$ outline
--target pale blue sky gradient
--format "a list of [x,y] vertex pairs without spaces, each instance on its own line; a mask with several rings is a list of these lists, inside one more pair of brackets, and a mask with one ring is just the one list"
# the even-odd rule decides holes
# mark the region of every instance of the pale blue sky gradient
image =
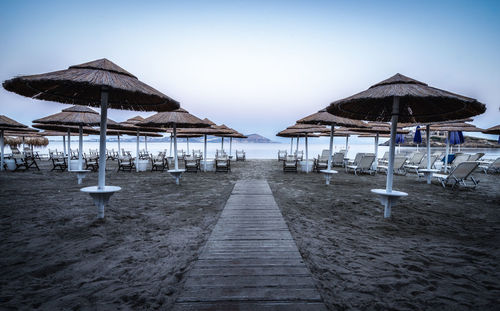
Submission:
[[[305,116],[325,107],[332,101],[354,94],[398,72],[443,89],[476,98],[488,106],[487,113],[475,119],[475,125],[486,128],[500,123],[500,1],[190,1],[105,1],[1,1],[0,6],[0,81],[22,74],[34,74],[63,69],[71,65],[105,57],[136,75],[139,79],[181,102],[182,107],[202,118],[207,117],[218,123],[224,123],[244,133],[258,133],[273,139],[276,132]],[[25,98],[6,91],[2,88],[0,92],[1,113],[31,126],[32,120],[57,112],[68,106]],[[110,110],[109,117],[119,122],[138,114],[137,112]],[[146,117],[152,113],[139,113]]]

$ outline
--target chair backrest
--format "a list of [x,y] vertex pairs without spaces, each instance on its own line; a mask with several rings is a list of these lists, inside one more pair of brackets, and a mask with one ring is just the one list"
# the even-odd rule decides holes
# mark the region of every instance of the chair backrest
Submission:
[[11,147],[11,151],[13,155],[17,154],[21,154],[21,153],[17,147]]
[[288,162],[296,162],[296,157],[293,155],[288,155],[285,157],[285,161]]
[[459,180],[464,179],[464,180],[478,167],[479,163],[475,162],[464,161],[459,164],[450,172],[450,176],[453,176]]
[[417,164],[417,165],[421,162],[422,158],[426,155],[423,153],[417,152],[416,151],[408,161],[411,164]]
[[388,160],[389,156],[389,152],[387,150],[387,153],[386,151],[381,159],[382,160]]
[[472,155],[471,155],[468,160],[469,161],[477,161],[483,157],[484,155],[484,153],[476,153]]
[[322,149],[321,158],[329,159],[328,158],[330,154],[330,151],[326,149],[324,149],[323,151]]
[[401,170],[404,165],[406,161],[406,157],[404,156],[395,156],[394,161],[394,171]]
[[456,156],[454,160],[451,165],[454,167],[458,166],[459,164],[464,162],[469,161],[470,154],[465,154],[461,153],[457,155]]
[[342,163],[344,159],[344,153],[338,152],[336,154],[335,152],[332,158],[332,162],[335,163]]
[[493,168],[495,169],[500,168],[500,158],[499,156],[496,160],[491,163],[488,167],[489,169],[493,169]]
[[356,164],[354,165],[358,164],[364,155],[364,153],[357,153],[353,161],[353,164]]
[[[425,155],[421,161],[418,167],[419,169],[423,169],[427,168],[427,155]],[[440,156],[439,154],[432,154],[430,158],[430,165],[431,169],[432,167],[436,161]]]
[[366,169],[370,169],[375,159],[375,156],[373,155],[363,155],[359,161],[357,167],[358,169],[362,169],[362,170]]
[[278,155],[281,156],[286,156],[287,155],[287,151],[285,150],[278,150]]

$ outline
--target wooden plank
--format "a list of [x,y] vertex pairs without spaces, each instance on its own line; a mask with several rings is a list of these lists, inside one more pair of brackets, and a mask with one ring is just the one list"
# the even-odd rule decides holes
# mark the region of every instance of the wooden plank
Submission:
[[315,285],[313,279],[309,276],[266,276],[258,275],[260,276],[251,275],[249,276],[193,276],[188,279],[185,284],[185,288],[194,289],[202,287],[221,287],[225,286],[230,287],[261,287],[265,286],[280,287],[287,287],[314,288]]
[[243,311],[327,311],[327,310],[323,303],[303,302],[246,302],[243,304],[239,302],[228,302],[219,301],[215,302],[199,302],[179,303],[174,306],[174,311],[236,311],[234,310]]
[[322,300],[315,288],[287,288],[265,287],[224,287],[222,288],[216,288],[188,289],[184,290],[178,298],[177,301],[181,302],[216,301],[222,300],[245,301],[292,301],[296,300],[303,301],[318,302]]

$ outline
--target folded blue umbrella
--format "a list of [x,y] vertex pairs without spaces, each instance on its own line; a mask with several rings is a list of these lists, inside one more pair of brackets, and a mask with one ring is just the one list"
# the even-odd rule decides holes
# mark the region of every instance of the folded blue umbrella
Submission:
[[404,135],[402,134],[397,134],[396,137],[396,143],[399,144],[404,143]]
[[[451,131],[453,132],[450,132],[450,144],[454,145],[461,144],[462,142],[460,138],[459,132],[455,131]],[[462,137],[463,139],[463,136]]]
[[422,139],[421,135],[420,126],[417,126],[416,129],[415,134],[413,140],[413,142],[417,144],[421,144],[422,143]]

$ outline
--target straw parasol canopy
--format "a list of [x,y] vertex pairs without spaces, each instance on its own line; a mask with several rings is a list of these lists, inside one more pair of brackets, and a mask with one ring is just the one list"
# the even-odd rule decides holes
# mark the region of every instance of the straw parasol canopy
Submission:
[[479,128],[472,124],[463,122],[459,122],[461,123],[445,123],[437,125],[433,125],[429,128],[434,131],[446,131],[450,132],[454,131],[475,132],[482,132],[485,130],[480,128]]
[[297,123],[311,124],[316,125],[331,125],[349,127],[354,127],[358,128],[367,126],[364,123],[358,120],[349,119],[333,115],[327,112],[326,109],[324,109],[308,116],[297,121]]
[[156,127],[169,128],[174,126],[174,125],[178,128],[195,128],[208,127],[211,125],[189,113],[184,109],[180,108],[173,111],[167,112],[160,112],[145,119],[141,122],[135,123],[141,127]]
[[0,129],[9,130],[7,129],[14,128],[27,128],[27,126],[16,121],[4,115],[0,115]]
[[25,139],[25,143],[32,146],[37,146],[39,147],[46,146],[49,144],[49,140],[45,137],[37,136],[39,137],[33,136],[32,137],[28,137]]
[[109,108],[145,111],[170,111],[179,107],[179,103],[166,95],[140,81],[133,75],[107,59],[103,58],[98,60],[72,66],[67,69],[36,75],[20,76],[6,81],[2,84],[5,89],[27,97],[70,104],[99,107],[101,103],[101,90],[106,89],[109,93],[108,104]]
[[[60,134],[53,136],[63,136],[67,135],[68,130],[72,133],[78,134],[79,132],[79,126],[68,125],[46,124],[33,124],[33,127],[39,129],[60,132]],[[95,135],[99,135],[100,132],[99,129],[94,128],[90,127],[82,127],[83,133],[84,134]]]
[[[67,135],[67,131],[63,132],[50,130],[44,130],[43,132],[39,132],[39,135],[42,136],[60,136]],[[71,136],[78,136],[78,133],[70,133]],[[87,136],[90,134],[83,133],[83,136]]]
[[109,123],[108,128],[120,130],[131,131],[137,132],[139,130],[141,135],[148,135],[149,137],[148,133],[165,132],[167,131],[163,128],[158,127],[154,127],[138,126],[137,124],[144,121],[144,118],[140,116],[136,116],[134,117],[129,119],[125,121],[118,123],[110,124]]
[[17,147],[22,144],[22,140],[20,137],[6,136],[4,138],[4,143],[5,145],[9,145],[11,147]]
[[290,130],[286,129],[277,133],[276,136],[290,138],[303,137],[307,135],[309,137],[319,137],[320,135],[313,133],[300,133]]
[[372,86],[367,90],[346,98],[333,102],[327,107],[327,111],[335,115],[360,120],[383,121],[391,121],[393,102],[394,97],[399,98],[399,121],[404,122],[434,122],[460,119],[470,117],[484,113],[486,109],[485,105],[472,98],[467,97],[431,87],[424,83],[405,76],[398,73],[392,77],[376,84]]
[[500,135],[500,125],[496,125],[498,126],[494,126],[484,130],[482,132],[486,134],[495,134]]
[[[61,112],[42,118],[33,121],[34,123],[53,124],[63,124],[84,125],[88,125],[92,126],[100,124],[100,116],[97,112],[90,108],[83,106],[72,106],[72,107],[64,109]],[[107,121],[111,123],[110,119]]]

